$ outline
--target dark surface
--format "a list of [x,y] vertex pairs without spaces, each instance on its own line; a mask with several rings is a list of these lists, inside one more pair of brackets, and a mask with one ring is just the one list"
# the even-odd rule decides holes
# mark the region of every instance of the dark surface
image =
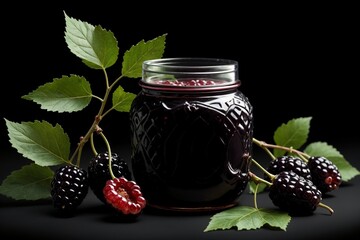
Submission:
[[[309,239],[324,239],[332,237],[351,237],[348,239],[354,239],[356,235],[360,233],[360,223],[359,219],[360,207],[358,203],[360,196],[360,179],[358,175],[347,183],[342,185],[339,189],[324,196],[322,202],[333,208],[335,212],[332,216],[324,208],[318,208],[312,216],[293,217],[286,231],[263,229],[238,231],[234,229],[222,231],[203,232],[209,222],[212,213],[199,215],[173,214],[168,214],[152,211],[147,208],[135,222],[121,222],[95,197],[91,191],[80,206],[75,216],[68,218],[62,218],[56,215],[56,211],[52,207],[49,201],[33,203],[13,201],[5,198],[0,198],[0,225],[1,239],[13,239],[25,237],[35,239],[135,239],[219,239]],[[0,163],[1,176],[5,175],[12,169],[26,162],[15,153],[8,153]],[[348,143],[338,148],[349,162],[359,169],[359,147]],[[266,193],[258,194],[258,206],[264,208],[274,208]],[[253,196],[246,192],[241,196],[240,204],[253,206]],[[128,147],[122,147],[117,149],[124,157],[128,157]],[[262,156],[261,152],[256,156]]]

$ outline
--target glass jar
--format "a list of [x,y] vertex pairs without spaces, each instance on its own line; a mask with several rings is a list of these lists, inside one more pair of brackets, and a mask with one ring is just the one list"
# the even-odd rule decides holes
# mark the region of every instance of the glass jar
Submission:
[[246,187],[249,179],[248,171],[252,152],[253,118],[252,107],[245,95],[238,90],[240,83],[238,76],[238,63],[232,60],[205,58],[164,58],[143,62],[143,76],[139,84],[142,89],[134,100],[130,111],[131,133],[131,166],[135,181],[139,184],[146,199],[148,206],[163,210],[198,212],[203,211],[214,211],[229,208],[237,205],[240,196]]

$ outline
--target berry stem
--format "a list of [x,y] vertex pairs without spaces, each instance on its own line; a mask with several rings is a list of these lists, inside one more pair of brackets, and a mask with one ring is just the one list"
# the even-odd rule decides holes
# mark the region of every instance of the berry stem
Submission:
[[99,122],[101,121],[101,116],[100,118],[98,114],[95,118],[95,119],[85,136],[81,137],[77,147],[74,152],[70,159],[70,162],[72,162],[77,155],[78,158],[78,163],[81,156],[82,148],[90,138],[92,133],[97,131]]
[[256,187],[254,193],[254,206],[257,210],[258,209],[257,200],[257,195],[259,184],[256,184]]
[[264,141],[256,140],[258,139],[254,138],[251,140],[257,145],[268,152],[270,152],[268,149],[268,148],[284,150],[290,153],[294,153],[298,155],[300,157],[306,160],[307,162],[307,158],[311,157],[307,154],[301,151],[294,149],[291,147],[287,147],[279,145],[271,144],[267,143]]
[[277,159],[276,158],[271,152],[263,143],[263,142],[258,140],[254,138],[252,139],[254,143],[261,147],[272,159],[273,160]]
[[265,185],[270,186],[273,184],[269,182],[264,179],[263,179],[259,177],[255,174],[253,172],[249,172],[249,177],[250,175],[251,180],[257,184],[262,183],[267,184]]
[[320,207],[327,209],[330,213],[331,216],[334,212],[334,210],[329,206],[320,202],[318,205]]
[[[263,167],[254,159],[253,158],[251,159],[252,163],[253,163],[259,168],[272,180],[275,178],[275,175],[274,175],[269,172]],[[264,183],[268,183],[270,182],[265,181],[267,180],[261,179]],[[258,178],[257,180],[259,180]],[[270,185],[268,184],[266,184],[268,185]],[[271,185],[271,182],[270,184]]]
[[[112,90],[123,77],[125,75],[121,75],[111,84],[110,85],[106,69],[104,67],[103,69],[104,75],[106,88],[103,99],[99,98],[96,98],[101,100],[101,105],[97,114],[91,126],[88,131],[80,140],[77,147],[73,153],[69,161],[70,161],[71,164],[76,156],[77,156],[77,165],[81,164],[80,163],[83,145],[84,146],[88,140],[92,138],[93,133],[98,131],[100,120],[101,122],[102,118],[115,108],[112,107],[105,111],[105,108],[109,97]],[[92,143],[92,149],[95,154],[97,152],[96,151]],[[111,156],[110,154],[110,158],[111,160]]]
[[96,150],[93,137],[94,134],[92,133],[90,137],[90,143],[93,154],[96,156],[98,153]]
[[77,158],[76,166],[80,167],[81,157],[81,155],[84,144],[82,144],[79,148]]
[[110,175],[112,179],[115,179],[116,178],[112,170],[112,154],[110,145],[106,137],[103,133],[104,132],[99,132],[100,135],[103,139],[106,145],[109,157],[109,163],[108,161],[109,171]]

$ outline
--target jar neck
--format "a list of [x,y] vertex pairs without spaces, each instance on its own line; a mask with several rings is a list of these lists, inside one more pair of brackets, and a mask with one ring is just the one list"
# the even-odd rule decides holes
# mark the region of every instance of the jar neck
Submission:
[[168,85],[158,85],[148,84],[144,82],[140,81],[139,85],[141,86],[142,90],[146,95],[161,96],[166,96],[170,97],[175,96],[194,96],[192,97],[199,96],[210,96],[214,95],[231,93],[237,91],[239,86],[241,85],[240,81],[231,84],[223,85],[214,85],[206,87],[207,86],[183,87]]

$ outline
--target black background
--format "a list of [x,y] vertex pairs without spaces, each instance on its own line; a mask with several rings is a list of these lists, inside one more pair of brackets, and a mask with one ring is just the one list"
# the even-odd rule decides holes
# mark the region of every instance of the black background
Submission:
[[[99,106],[95,100],[83,111],[71,114],[47,112],[40,109],[39,105],[20,98],[39,86],[63,75],[76,74],[86,77],[95,93],[102,93],[104,81],[101,71],[87,68],[67,47],[64,38],[65,23],[64,12],[71,17],[102,27],[113,32],[118,41],[120,51],[118,64],[108,69],[110,79],[115,79],[121,72],[121,62],[123,53],[141,40],[149,40],[166,33],[166,47],[164,57],[208,57],[233,59],[239,62],[239,75],[242,82],[241,91],[248,97],[254,108],[255,126],[255,137],[272,143],[273,132],[279,125],[293,118],[312,116],[309,141],[326,141],[342,150],[343,146],[350,146],[355,149],[359,149],[358,106],[358,28],[356,6],[336,3],[316,4],[256,4],[248,6],[233,2],[219,2],[199,4],[182,2],[166,2],[160,5],[149,1],[145,3],[118,1],[114,3],[101,2],[96,4],[84,3],[69,3],[48,1],[44,3],[21,3],[13,2],[2,8],[0,19],[2,23],[1,30],[2,86],[0,118],[0,141],[1,161],[12,161],[5,157],[6,152],[16,156],[16,152],[9,143],[4,118],[15,122],[39,120],[46,120],[53,124],[59,123],[69,135],[74,145],[80,135],[86,133]],[[129,131],[127,114],[115,112],[102,122],[102,127],[111,142],[117,144],[128,143],[128,135]],[[137,79],[125,79],[121,83],[125,90],[138,93]],[[1,172],[7,176],[6,166]]]
[[[92,89],[101,96],[104,85],[102,71],[87,68],[67,47],[64,39],[65,23],[63,10],[71,17],[111,30],[117,38],[120,51],[118,64],[108,69],[111,80],[120,75],[122,54],[133,45],[144,39],[146,41],[167,33],[166,44],[164,57],[207,57],[235,59],[239,62],[239,75],[242,82],[241,90],[250,100],[254,107],[255,127],[255,136],[261,139],[272,141],[272,134],[280,124],[293,118],[312,116],[310,141],[321,140],[334,144],[345,141],[357,141],[358,127],[357,105],[358,55],[358,40],[355,7],[343,4],[277,5],[272,4],[245,6],[222,3],[194,6],[188,3],[155,4],[154,2],[141,4],[119,1],[116,6],[109,4],[86,5],[50,2],[43,4],[18,4],[14,3],[2,8],[10,16],[1,15],[2,23],[2,73],[1,118],[6,118],[11,121],[32,121],[36,119],[43,119],[53,123],[59,122],[69,134],[75,137],[85,133],[98,107],[97,102],[93,101],[90,107],[79,113],[67,114],[50,113],[40,109],[39,105],[19,98],[41,85],[63,75],[76,74],[85,76],[92,85]],[[126,114],[114,113],[107,121],[114,123],[108,133],[116,133],[114,142],[119,140],[118,132],[127,133]],[[138,93],[137,79],[128,79],[121,82],[125,90]],[[0,125],[1,139],[1,147],[8,147],[4,120]]]

